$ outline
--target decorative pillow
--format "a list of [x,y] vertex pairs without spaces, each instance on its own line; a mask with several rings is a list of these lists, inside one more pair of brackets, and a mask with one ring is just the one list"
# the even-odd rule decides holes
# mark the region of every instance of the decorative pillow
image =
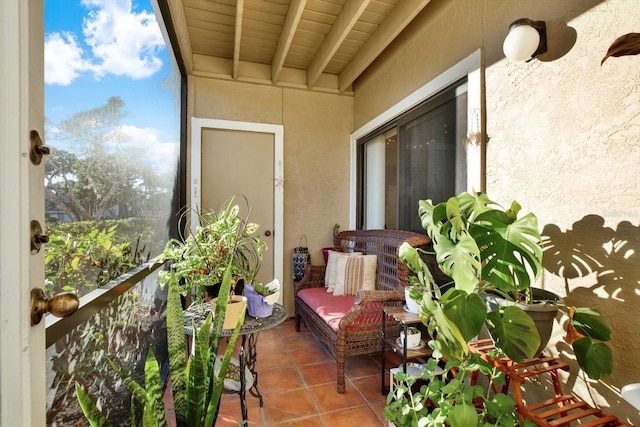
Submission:
[[339,259],[343,257],[347,257],[359,255],[363,255],[361,252],[345,253],[330,250],[328,253],[328,257],[327,264],[325,272],[325,287],[327,288],[327,292],[333,293],[338,274],[337,265]]
[[333,292],[333,295],[355,295],[359,289],[371,290],[375,290],[375,285],[377,265],[377,257],[374,255],[360,255],[356,256],[339,258],[336,266],[337,272],[337,277]]

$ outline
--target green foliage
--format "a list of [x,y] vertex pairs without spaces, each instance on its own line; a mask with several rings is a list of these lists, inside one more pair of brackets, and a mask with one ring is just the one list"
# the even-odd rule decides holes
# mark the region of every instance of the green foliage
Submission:
[[506,353],[510,355],[511,359],[517,362],[521,362],[532,357],[540,346],[540,338],[535,325],[531,317],[520,308],[513,306],[504,307],[488,313],[488,324],[490,333],[494,337],[496,346],[501,349]]
[[[533,303],[531,286],[542,274],[542,250],[537,218],[531,213],[520,216],[521,207],[515,200],[507,210],[489,199],[485,193],[464,193],[434,206],[430,200],[419,201],[419,210],[422,225],[431,239],[434,252],[430,253],[406,244],[401,246],[399,256],[410,272],[411,298],[421,303],[420,316],[430,336],[435,337],[432,346],[461,373],[473,372],[474,368],[487,373],[475,354],[469,354],[467,342],[480,333],[482,326],[487,327],[499,352],[518,362],[533,358],[540,345],[540,338],[532,318],[517,305],[488,309],[482,298],[486,292],[498,295],[512,302]],[[400,387],[394,398],[388,399],[387,413],[398,426],[440,426],[446,422],[451,426],[500,425],[515,425],[507,412],[512,412],[513,406],[509,397],[498,393],[493,399],[483,398],[475,388],[470,389],[456,378],[466,378],[460,375],[444,384],[433,379],[422,393],[414,396],[407,387]],[[613,372],[611,350],[603,341],[609,341],[611,334],[610,327],[598,310],[570,307],[557,303],[557,308],[568,313],[574,328],[584,337],[572,343],[578,363],[592,379],[599,379]],[[452,288],[442,294],[423,258],[434,254],[440,270],[452,279]],[[493,421],[483,419],[486,410],[492,413]],[[425,400],[430,401],[434,408],[426,412]],[[473,414],[474,409],[479,415],[477,421]]]
[[[209,427],[214,425],[224,385],[224,381],[244,318],[244,311],[230,337],[217,377],[214,370],[215,361],[222,336],[223,324],[227,306],[227,299],[221,299],[218,303],[214,314],[210,314],[200,329],[194,328],[193,345],[195,350],[187,362],[186,357],[186,349],[184,337],[184,320],[176,278],[174,274],[169,282],[169,293],[167,315],[170,372],[175,412],[178,426],[202,426]],[[135,399],[143,405],[143,427],[166,426],[164,406],[158,364],[151,350],[145,365],[145,386],[137,383],[110,361],[111,366],[125,382]],[[92,425],[105,418],[77,384],[75,388],[81,390],[78,397],[85,415]],[[231,265],[229,265],[223,279],[221,292],[229,292],[231,287]]]
[[[440,355],[436,351],[433,358],[428,360],[421,378],[400,372],[395,375],[396,387],[387,397],[387,405],[384,412],[385,419],[392,422],[398,427],[439,427],[446,425],[453,427],[495,426],[514,427],[518,425],[514,401],[510,396],[500,393],[492,394],[492,384],[503,385],[505,381],[504,375],[493,366],[484,361],[476,354],[472,354],[463,361],[449,361],[442,371],[437,368],[437,359]],[[486,388],[470,383],[467,378],[472,375],[485,375],[490,383]],[[420,379],[424,382],[416,392],[416,382]],[[435,346],[435,342],[430,342],[431,347]]]
[[102,414],[97,407],[95,403],[91,399],[84,391],[77,381],[75,384],[76,395],[84,414],[92,427],[105,427],[110,425],[107,420]]
[[254,283],[253,285],[252,283],[253,290],[257,293],[263,296],[267,296],[273,294],[275,291],[271,289],[267,286],[261,283]]
[[49,241],[45,248],[46,288],[47,292],[52,295],[61,291],[74,291],[83,295],[96,288],[104,285],[147,260],[146,247],[140,243],[142,236],[138,233],[124,233],[119,230],[123,224],[125,229],[130,221],[116,221],[102,222],[88,221],[88,222],[57,224],[51,225],[49,229]]
[[[232,196],[219,211],[194,211],[200,222],[194,233],[181,240],[173,239],[168,242],[161,256],[161,262],[172,261],[170,271],[160,272],[159,283],[163,286],[167,284],[172,273],[178,278],[182,294],[187,295],[191,290],[195,290],[199,296],[203,296],[204,288],[221,282],[228,265],[232,265],[232,276],[244,278],[246,283],[252,283],[260,267],[263,252],[266,248],[266,244],[257,233],[259,225],[239,216],[240,207],[234,203],[236,196]],[[247,204],[247,199],[242,196]]]

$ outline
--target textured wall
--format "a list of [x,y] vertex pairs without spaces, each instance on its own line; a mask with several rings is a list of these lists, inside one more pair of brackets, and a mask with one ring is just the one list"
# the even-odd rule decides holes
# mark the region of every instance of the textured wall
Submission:
[[[640,382],[640,318],[637,314],[640,299],[640,56],[610,58],[600,67],[600,62],[611,42],[621,34],[640,31],[640,9],[636,0],[516,0],[433,0],[404,36],[402,43],[394,43],[372,70],[354,84],[354,122],[358,128],[475,50],[482,48],[485,56],[487,145],[485,174],[487,191],[492,198],[504,204],[516,198],[526,211],[535,211],[550,247],[545,253],[546,272],[542,286],[561,294],[568,303],[597,307],[608,317],[614,330],[614,374],[603,381],[590,381],[588,388],[574,365],[565,382],[580,397],[636,424],[640,424],[638,412],[620,398],[618,391],[625,383]],[[547,21],[549,52],[537,60],[526,63],[509,63],[503,56],[501,47],[510,22],[523,17]],[[565,345],[552,342],[549,350],[570,362],[572,356]],[[555,334],[558,339],[563,333],[564,319],[560,319]]]
[[289,312],[293,316],[292,252],[302,234],[306,235],[314,264],[323,264],[321,248],[332,244],[332,225],[337,222],[347,227],[349,215],[349,135],[353,128],[352,116],[353,106],[352,97],[261,85],[197,77],[190,80],[189,116],[208,118],[276,124],[284,125],[284,239],[283,300]]

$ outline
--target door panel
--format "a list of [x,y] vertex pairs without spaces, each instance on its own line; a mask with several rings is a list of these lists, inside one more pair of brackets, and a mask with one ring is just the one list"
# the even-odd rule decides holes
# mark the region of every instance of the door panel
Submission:
[[[202,145],[201,149],[202,169],[201,175],[202,183],[202,208],[218,211],[228,198],[234,194],[245,195],[251,209],[249,220],[260,225],[259,233],[267,245],[259,273],[256,278],[257,282],[267,283],[274,279],[273,237],[274,215],[274,194],[273,190],[274,174],[274,134],[234,130],[204,129],[202,133]],[[243,199],[239,198],[235,201],[240,208],[241,216],[246,217],[248,208]]]
[[[283,285],[283,233],[284,173],[283,144],[284,127],[280,125],[192,117],[191,121],[190,176],[190,204],[192,208],[203,206],[203,202],[217,210],[225,199],[235,193],[244,193],[255,210],[250,220],[261,225],[260,231],[269,246],[269,253],[264,257],[260,275],[257,280],[267,282],[275,278]],[[215,199],[209,194],[203,195],[205,191],[209,193],[208,181],[214,181],[212,170],[219,169],[228,171],[217,178],[226,183],[219,198]],[[217,141],[212,148],[205,147],[216,134],[223,139],[223,147],[218,146]],[[191,214],[191,229],[198,225],[198,217]],[[244,182],[244,188],[235,187],[238,181]],[[270,236],[264,236],[266,230],[271,231]],[[283,293],[281,293],[279,302],[282,303]],[[206,151],[206,159],[202,154],[202,150]],[[256,147],[263,144],[271,147]],[[226,142],[235,140],[235,144]],[[288,289],[283,286],[284,293]],[[265,224],[271,224],[268,228]]]
[[30,324],[30,288],[44,286],[44,253],[30,254],[30,220],[36,220],[44,224],[44,190],[43,185],[44,163],[33,165],[29,158],[30,130],[36,130],[42,136],[44,132],[43,81],[44,53],[43,4],[41,0],[27,1],[0,1],[0,54],[3,64],[0,70],[0,186],[0,337],[0,426],[45,426],[45,332],[44,321],[32,328]]

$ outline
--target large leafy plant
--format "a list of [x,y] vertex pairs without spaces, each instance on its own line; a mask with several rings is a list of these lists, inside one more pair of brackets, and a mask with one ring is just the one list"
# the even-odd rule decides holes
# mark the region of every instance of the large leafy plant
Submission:
[[[184,318],[181,305],[179,288],[176,276],[172,274],[169,284],[167,311],[167,330],[171,386],[177,425],[181,427],[214,426],[216,419],[225,378],[244,317],[243,313],[236,326],[227,345],[218,375],[215,374],[214,364],[219,350],[227,304],[227,299],[220,299],[215,308],[215,314],[209,316],[198,331],[194,326],[193,354],[187,359],[184,331]],[[132,409],[136,400],[143,407],[141,425],[145,427],[166,426],[165,412],[159,367],[152,350],[149,351],[145,367],[145,384],[139,384],[110,361],[111,366],[125,382],[132,394]],[[76,392],[84,414],[92,426],[110,426],[109,422],[77,382]],[[228,265],[222,284],[221,292],[230,292],[232,266]],[[132,410],[131,425],[139,425]]]
[[[506,210],[482,192],[471,193],[466,192],[434,206],[430,200],[419,201],[419,213],[423,226],[433,242],[433,252],[439,269],[452,279],[452,286],[442,294],[422,256],[425,251],[404,244],[400,249],[400,257],[411,272],[411,282],[418,284],[411,297],[421,302],[421,316],[438,348],[447,359],[462,360],[468,356],[467,342],[479,334],[483,326],[487,327],[500,351],[515,361],[532,358],[540,345],[540,339],[532,319],[517,305],[499,306],[489,311],[482,297],[486,293],[496,294],[510,301],[533,304],[532,286],[542,273],[542,250],[537,218],[532,212],[520,217],[521,206],[515,201]],[[610,340],[611,330],[602,316],[596,309],[569,307],[559,303],[553,303],[569,315],[578,337],[572,344],[578,363],[592,379],[600,379],[612,373],[612,360],[611,351],[604,341]]]
[[232,196],[218,211],[194,211],[198,218],[199,223],[194,232],[180,239],[173,239],[168,242],[160,258],[160,262],[171,261],[170,270],[160,272],[159,281],[161,285],[165,285],[172,275],[178,278],[181,294],[186,295],[193,289],[199,296],[203,295],[205,287],[220,283],[228,265],[232,264],[232,276],[242,278],[250,284],[259,270],[266,244],[257,233],[259,225],[248,221],[248,214],[246,218],[239,216],[240,208],[234,203],[236,196]]

